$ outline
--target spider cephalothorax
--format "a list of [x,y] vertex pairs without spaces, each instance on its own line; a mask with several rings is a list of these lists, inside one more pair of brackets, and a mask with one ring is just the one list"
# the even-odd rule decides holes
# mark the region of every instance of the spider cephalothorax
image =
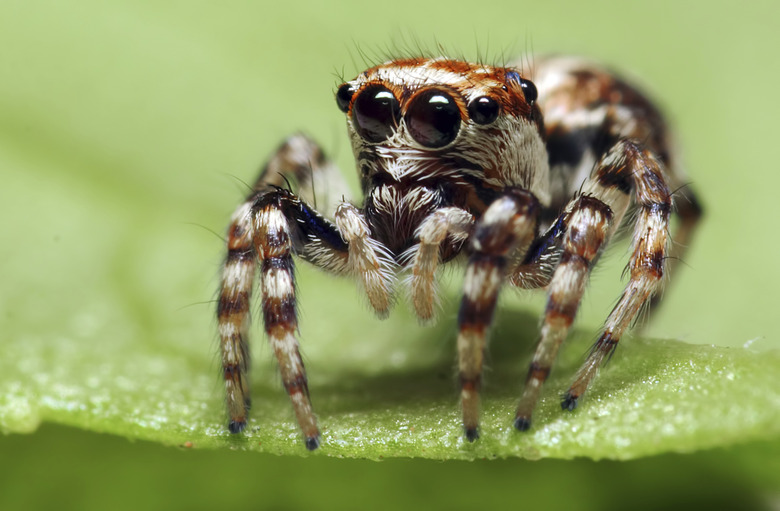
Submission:
[[366,200],[363,207],[374,237],[397,255],[416,244],[415,231],[430,214],[443,207],[454,206],[479,216],[506,187],[519,187],[532,193],[544,204],[549,203],[547,156],[543,140],[544,134],[534,85],[511,69],[481,66],[443,59],[415,59],[400,61],[370,69],[338,89],[337,96],[341,109],[347,114],[348,126]]
[[[548,297],[539,343],[516,414],[515,428],[526,431],[541,388],[577,311],[593,264],[630,209],[637,211],[627,283],[598,340],[563,399],[562,407],[572,410],[641,307],[653,297],[664,275],[669,243],[667,232],[672,207],[671,189],[681,186],[681,174],[671,157],[662,117],[638,91],[602,68],[578,58],[556,57],[538,60],[530,74],[539,87],[514,67],[495,67],[439,58],[400,59],[371,68],[337,88],[336,103],[345,115],[365,199],[358,203],[338,202],[332,220],[312,209],[307,191],[328,180],[332,188],[339,177],[314,143],[300,134],[287,140],[261,173],[250,196],[233,215],[218,311],[230,431],[236,433],[245,427],[249,402],[247,324],[255,267],[260,267],[264,325],[309,449],[319,446],[319,432],[310,401],[305,373],[298,350],[293,254],[327,271],[356,278],[379,317],[388,316],[399,275],[406,275],[414,310],[422,322],[434,318],[437,268],[462,253],[467,259],[462,302],[459,310],[457,347],[464,429],[469,440],[478,438],[479,393],[486,336],[503,283],[525,288],[547,287]],[[685,244],[701,211],[692,198],[678,209],[683,221],[677,235]],[[298,186],[296,191],[279,187],[289,176]]]

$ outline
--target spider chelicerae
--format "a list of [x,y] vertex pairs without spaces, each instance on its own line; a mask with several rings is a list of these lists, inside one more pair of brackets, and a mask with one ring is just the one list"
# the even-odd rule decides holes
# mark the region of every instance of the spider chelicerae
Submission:
[[[315,210],[312,190],[336,186],[342,179],[315,142],[302,135],[290,136],[266,164],[251,192],[232,217],[218,307],[218,319],[230,433],[244,430],[250,405],[248,328],[251,296],[259,267],[263,324],[308,449],[316,449],[321,441],[299,350],[293,254],[329,273],[354,277],[379,318],[388,316],[396,284],[408,286],[412,308],[422,322],[434,319],[437,269],[458,256],[466,261],[462,300],[457,319],[457,355],[465,437],[472,442],[479,437],[479,393],[487,335],[502,285],[548,290],[539,340],[517,408],[513,426],[522,432],[530,428],[534,409],[558,351],[573,322],[594,264],[629,212],[635,217],[625,289],[610,313],[597,340],[562,399],[562,408],[572,411],[643,305],[651,305],[666,273],[687,245],[702,211],[692,192],[673,203],[672,192],[685,184],[663,117],[641,92],[605,68],[582,58],[558,56],[537,59],[525,75],[521,66],[494,67],[441,58],[406,58],[373,67],[337,88],[336,103],[345,116],[364,196],[359,204],[342,199],[331,215]],[[671,213],[679,215],[675,246],[670,244],[669,225]]]

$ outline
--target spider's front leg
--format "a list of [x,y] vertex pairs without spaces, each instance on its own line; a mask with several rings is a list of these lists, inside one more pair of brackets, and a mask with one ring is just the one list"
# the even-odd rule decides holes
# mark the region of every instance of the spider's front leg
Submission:
[[466,271],[463,296],[458,316],[459,333],[457,343],[463,422],[467,439],[472,442],[478,438],[479,415],[479,395],[487,331],[491,323],[501,285],[507,272],[509,263],[518,251],[524,252],[535,234],[539,209],[538,201],[530,192],[515,191],[510,195],[502,196],[493,202],[476,223],[469,245],[471,254]]
[[473,216],[465,210],[455,207],[447,207],[436,210],[421,223],[415,234],[419,240],[419,244],[414,246],[410,252],[412,270],[409,281],[412,303],[418,318],[422,322],[433,320],[437,297],[435,286],[435,274],[441,262],[440,254],[441,246],[449,235],[455,240],[460,241],[465,240],[474,222]]
[[228,256],[224,271],[218,313],[230,432],[237,433],[245,428],[250,400],[248,380],[249,357],[246,332],[249,316],[249,304],[255,264],[259,264],[261,274],[262,311],[266,334],[278,362],[283,383],[292,403],[297,420],[304,434],[307,448],[314,449],[319,445],[319,432],[310,401],[306,375],[299,351],[297,336],[296,291],[292,254],[294,242],[303,243],[309,238],[306,231],[331,229],[331,236],[320,236],[320,243],[328,243],[330,249],[346,258],[346,247],[330,224],[307,207],[289,191],[278,189],[255,194],[235,212],[228,238]]
[[333,171],[317,145],[300,134],[287,139],[261,173],[250,196],[234,213],[228,233],[228,253],[224,269],[217,311],[230,433],[237,433],[245,429],[250,401],[250,388],[248,380],[249,358],[247,331],[251,296],[256,266],[261,268],[262,310],[265,330],[279,365],[284,386],[291,399],[296,417],[304,435],[307,448],[314,449],[319,445],[319,432],[310,401],[306,375],[299,351],[297,338],[296,289],[294,275],[293,252],[329,272],[343,274],[349,272],[349,254],[348,247],[335,225],[323,217],[292,192],[278,187],[275,182],[293,178],[291,182],[302,186],[304,196],[312,182]]
[[396,266],[391,254],[383,245],[371,237],[371,233],[365,218],[358,208],[347,202],[342,202],[337,208],[335,214],[335,220],[339,233],[348,246],[347,272],[357,278],[371,305],[379,317],[383,319],[387,317],[392,304],[392,289]]
[[548,376],[560,345],[567,335],[578,309],[593,263],[621,221],[628,207],[632,191],[639,211],[635,227],[631,259],[629,263],[630,281],[607,321],[604,330],[563,399],[562,408],[572,410],[591,382],[601,364],[615,348],[623,333],[660,284],[667,247],[667,232],[671,203],[671,197],[658,161],[652,153],[625,139],[615,145],[602,159],[584,186],[581,195],[569,204],[559,220],[565,231],[561,259],[550,284],[540,340],[530,366],[524,390],[516,414],[515,427],[523,432],[530,427],[532,413],[538,400],[542,385]]
[[246,427],[248,409],[251,404],[248,371],[250,363],[248,343],[249,305],[253,289],[256,263],[256,255],[253,242],[254,228],[252,202],[247,202],[238,208],[233,216],[227,238],[228,253],[224,266],[217,312],[221,345],[222,367],[225,384],[227,410],[229,418],[228,428],[231,433],[238,433]]

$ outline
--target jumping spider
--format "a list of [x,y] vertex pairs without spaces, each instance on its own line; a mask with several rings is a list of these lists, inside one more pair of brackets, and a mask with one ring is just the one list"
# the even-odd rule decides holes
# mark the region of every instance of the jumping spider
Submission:
[[337,182],[338,173],[315,143],[301,134],[289,138],[265,166],[248,197],[232,216],[218,308],[218,317],[230,433],[239,433],[246,425],[249,401],[247,328],[255,270],[260,267],[264,326],[308,449],[317,449],[321,437],[310,401],[306,375],[298,347],[293,254],[328,272],[355,277],[379,318],[388,315],[398,274],[405,272],[414,310],[421,321],[433,319],[437,268],[462,253],[467,259],[463,295],[458,315],[457,351],[465,438],[478,439],[479,391],[487,333],[503,283],[523,288],[548,288],[540,338],[513,421],[517,430],[527,430],[544,381],[576,315],[591,269],[626,215],[635,217],[625,289],[607,319],[598,339],[562,399],[562,408],[572,410],[642,307],[651,302],[669,268],[666,261],[679,259],[701,213],[692,192],[675,206],[680,219],[674,249],[670,253],[669,222],[673,209],[672,191],[684,185],[682,173],[670,149],[669,133],[659,112],[637,89],[595,63],[571,56],[537,59],[526,78],[518,67],[495,67],[440,58],[412,58],[391,61],[367,70],[338,88],[335,101],[345,115],[365,199],[358,205],[342,199],[331,219],[312,208],[314,183]]

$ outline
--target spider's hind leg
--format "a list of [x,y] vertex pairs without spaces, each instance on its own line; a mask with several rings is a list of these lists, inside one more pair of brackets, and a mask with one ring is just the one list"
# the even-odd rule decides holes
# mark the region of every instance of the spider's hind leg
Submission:
[[647,319],[636,327],[641,329],[657,311],[663,296],[663,291],[670,276],[675,275],[681,261],[683,261],[703,215],[703,209],[694,191],[687,186],[681,186],[681,189],[674,193],[674,214],[678,219],[678,223],[674,231],[673,238],[674,242],[670,244],[669,252],[665,269],[665,280],[653,296],[649,300],[647,308]]
[[577,400],[586,390],[604,359],[613,351],[622,334],[660,283],[666,251],[668,219],[671,208],[671,198],[658,162],[652,153],[641,149],[631,141],[624,140],[617,143],[601,160],[583,187],[582,193],[567,206],[559,220],[564,226],[563,252],[550,284],[540,340],[530,366],[524,390],[517,409],[515,427],[522,432],[530,427],[532,414],[540,395],[542,385],[549,375],[560,345],[566,337],[580,304],[593,263],[620,223],[629,205],[632,190],[638,211],[629,270],[631,279],[617,305],[607,320],[603,333],[580,370],[562,402],[563,408],[572,410],[576,405]]
[[669,239],[668,230],[672,204],[672,198],[659,162],[650,151],[643,150],[631,142],[624,141],[618,144],[624,156],[624,167],[610,172],[599,172],[596,179],[627,191],[633,190],[637,210],[637,217],[633,232],[631,255],[628,265],[629,281],[617,303],[606,320],[603,331],[584,363],[578,371],[572,384],[562,399],[562,408],[571,410],[576,407],[578,399],[584,394],[604,360],[608,359],[616,347],[623,334],[662,283],[668,251]]

